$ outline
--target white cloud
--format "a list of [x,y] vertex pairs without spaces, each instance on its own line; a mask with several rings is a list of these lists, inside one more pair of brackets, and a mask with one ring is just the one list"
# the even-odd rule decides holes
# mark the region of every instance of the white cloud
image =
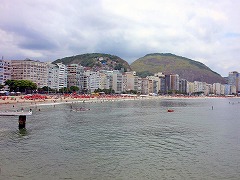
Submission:
[[56,1],[52,0],[35,0],[37,1],[24,0],[20,1],[16,0],[2,0],[0,6],[0,37],[1,56],[9,58],[37,58],[40,60],[54,60],[58,58],[84,53],[99,52],[114,54],[119,56],[130,62],[148,53],[163,52],[168,52],[194,59],[202,62],[225,77],[229,71],[237,70],[240,71],[238,65],[240,45],[240,24],[238,23],[240,16],[238,9],[240,5],[240,1],[236,0],[231,0],[227,1],[223,0],[217,1],[205,0],[201,1],[183,0],[147,0],[103,0],[99,1],[91,0],[71,0],[67,1],[63,0]]

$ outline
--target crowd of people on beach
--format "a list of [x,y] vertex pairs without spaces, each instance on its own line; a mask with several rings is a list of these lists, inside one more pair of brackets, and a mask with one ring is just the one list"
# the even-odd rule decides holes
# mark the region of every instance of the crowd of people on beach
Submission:
[[32,94],[34,95],[29,95],[11,96],[0,96],[0,104],[5,104],[24,103],[42,103],[51,102],[55,103],[57,102],[61,102],[66,101],[64,102],[83,100],[81,101],[92,100],[100,100],[107,99],[105,100],[114,99],[130,99],[134,98],[132,97],[125,96],[123,97],[119,95],[98,95],[80,94],[82,95],[77,94],[73,94],[55,95],[50,95]]
[[[0,96],[0,104],[5,104],[26,103],[32,103],[30,104],[36,103],[34,104],[45,103],[67,102],[76,101],[91,101],[91,100],[95,101],[114,100],[135,99],[140,99],[159,98],[215,98],[217,97],[196,96],[178,96],[180,95],[172,96],[141,96],[121,95],[114,95],[116,94],[110,95],[106,95],[82,94],[61,94],[51,95],[45,94],[47,95],[37,94],[31,94],[33,95],[29,95],[9,96]],[[218,98],[223,98],[225,97],[219,96]]]

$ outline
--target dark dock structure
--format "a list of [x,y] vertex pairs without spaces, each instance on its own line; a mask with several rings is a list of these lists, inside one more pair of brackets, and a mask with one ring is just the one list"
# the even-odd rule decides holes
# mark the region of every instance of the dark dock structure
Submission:
[[19,129],[25,129],[26,125],[26,116],[32,115],[32,111],[26,112],[20,111],[22,112],[11,112],[5,111],[7,112],[0,112],[0,116],[19,116]]

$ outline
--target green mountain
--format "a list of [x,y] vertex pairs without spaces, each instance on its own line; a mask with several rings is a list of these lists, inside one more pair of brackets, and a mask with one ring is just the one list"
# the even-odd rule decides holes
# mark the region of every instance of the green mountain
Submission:
[[179,56],[169,53],[156,53],[152,54],[148,54],[143,57],[140,58],[135,61],[130,65],[132,69],[133,70],[141,74],[146,73],[144,74],[151,73],[153,74],[158,72],[162,72],[165,74],[169,74],[173,73],[175,74],[179,74],[180,78],[185,79],[191,82],[196,81],[206,82],[211,84],[216,83],[225,83],[225,79],[218,74],[202,63],[183,57]]
[[55,64],[61,62],[66,65],[73,64],[77,64],[81,65],[85,67],[89,67],[94,70],[120,70],[124,67],[124,71],[131,71],[131,68],[129,64],[124,60],[117,56],[108,54],[98,53],[86,53],[88,54],[83,54],[69,57],[65,57],[61,59],[58,59],[51,63]]

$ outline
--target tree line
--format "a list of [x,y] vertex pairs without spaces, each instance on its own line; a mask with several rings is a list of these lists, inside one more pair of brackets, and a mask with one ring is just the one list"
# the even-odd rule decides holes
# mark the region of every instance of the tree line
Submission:
[[[42,93],[70,93],[79,91],[79,89],[77,86],[65,87],[58,90],[60,91],[58,91],[47,86],[45,86],[41,88],[37,88],[37,84],[32,82],[33,81],[27,80],[6,80],[5,82],[5,86],[8,86],[10,92],[14,92],[29,93],[37,92]],[[4,86],[0,87],[0,88],[4,88],[2,87]]]

